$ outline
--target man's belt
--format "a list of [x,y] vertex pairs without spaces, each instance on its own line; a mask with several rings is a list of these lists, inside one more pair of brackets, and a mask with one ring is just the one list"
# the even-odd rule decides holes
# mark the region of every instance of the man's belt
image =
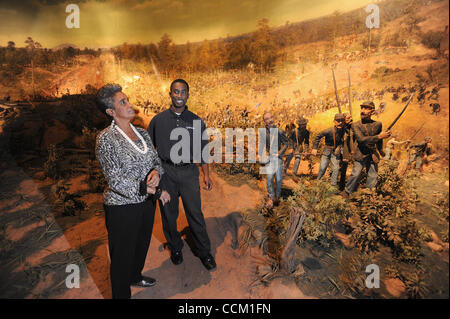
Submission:
[[171,166],[176,167],[183,167],[192,165],[192,163],[178,163],[178,164],[171,162],[173,161],[162,159],[161,157],[161,162],[162,162]]

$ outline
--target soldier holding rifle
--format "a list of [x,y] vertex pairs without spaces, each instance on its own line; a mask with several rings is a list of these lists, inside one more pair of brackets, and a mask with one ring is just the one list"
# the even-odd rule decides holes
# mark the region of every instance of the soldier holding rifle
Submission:
[[[295,128],[293,132],[289,135],[289,140],[293,142],[293,151],[292,155],[296,157],[295,158],[293,170],[293,174],[296,175],[299,167],[302,154],[307,153],[309,146],[309,141],[310,133],[308,129],[307,131],[307,126],[308,120],[301,116],[297,121],[298,128]],[[290,158],[289,161],[287,159],[285,166],[285,174],[289,166]]]
[[345,117],[343,113],[337,113],[334,118],[334,126],[330,128],[324,130],[317,135],[314,141],[313,148],[311,152],[312,155],[317,155],[317,151],[320,140],[323,137],[325,137],[325,147],[322,154],[320,166],[317,178],[319,180],[322,178],[326,171],[331,160],[332,167],[331,170],[331,185],[337,186],[338,175],[339,173],[343,142]]
[[378,174],[378,163],[380,160],[380,155],[384,157],[384,153],[382,149],[383,143],[383,139],[390,137],[392,133],[388,130],[386,131],[382,131],[382,123],[371,119],[372,116],[375,110],[375,104],[371,101],[361,103],[361,120],[353,124],[353,130],[356,141],[356,147],[354,153],[354,164],[351,175],[344,189],[341,193],[342,196],[347,197],[357,189],[361,176],[363,168],[365,167],[367,172],[367,178],[366,187],[370,189],[376,185]]

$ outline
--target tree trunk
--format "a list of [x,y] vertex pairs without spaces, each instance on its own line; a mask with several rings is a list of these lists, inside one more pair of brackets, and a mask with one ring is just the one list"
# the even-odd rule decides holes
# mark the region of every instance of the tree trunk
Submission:
[[31,60],[31,76],[32,88],[33,100],[35,96],[35,92],[34,77],[34,66],[33,57]]
[[305,212],[302,208],[298,207],[291,207],[289,227],[286,233],[286,243],[284,248],[281,254],[281,258],[280,267],[283,272],[290,274],[294,272],[296,268],[295,256],[295,252],[296,242],[306,216]]

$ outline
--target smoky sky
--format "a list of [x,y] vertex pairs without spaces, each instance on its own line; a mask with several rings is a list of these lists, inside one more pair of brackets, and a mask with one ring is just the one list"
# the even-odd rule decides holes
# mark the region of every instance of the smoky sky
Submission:
[[[286,21],[295,22],[327,15],[337,10],[342,12],[363,7],[373,1],[363,0],[240,0],[87,0],[80,1],[42,0],[6,1],[0,0],[0,45],[6,45],[8,40],[15,41],[17,46],[22,46],[27,36],[31,36],[46,47],[51,47],[64,43],[70,43],[82,47],[106,47],[125,43],[144,43],[157,42],[165,32],[169,34],[175,43],[184,43],[237,35],[255,30],[259,19],[268,18],[271,26],[282,26]],[[65,12],[66,6],[71,3],[78,4],[80,11],[80,29],[68,29],[65,25],[66,17],[70,14]]]

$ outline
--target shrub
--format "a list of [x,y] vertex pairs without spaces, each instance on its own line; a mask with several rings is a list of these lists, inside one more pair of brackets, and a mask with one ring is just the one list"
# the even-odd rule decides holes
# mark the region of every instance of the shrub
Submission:
[[415,209],[415,203],[418,197],[406,182],[404,177],[400,177],[396,172],[396,163],[385,163],[380,167],[379,180],[374,191],[361,193],[355,197],[352,207],[355,215],[356,223],[351,235],[356,247],[365,252],[373,252],[378,251],[380,245],[390,247],[394,259],[405,262],[416,263],[420,262],[421,252],[421,248],[424,238],[424,234],[419,229],[415,221],[412,220],[411,216]]
[[87,164],[88,168],[88,184],[91,192],[99,193],[103,192],[107,185],[107,183],[103,173],[97,161],[93,160],[88,160]]
[[86,204],[81,200],[78,199],[81,195],[71,194],[68,191],[68,185],[63,182],[64,181],[60,181],[52,187],[53,194],[56,199],[56,203],[61,204],[63,212],[63,216],[74,216],[78,213],[86,208]]
[[440,43],[443,38],[443,33],[438,31],[429,31],[421,35],[421,43],[425,46],[432,49],[439,50],[440,46]]
[[55,144],[50,144],[48,147],[48,158],[46,162],[44,164],[44,175],[50,178],[55,179],[59,178],[61,174],[60,169],[60,161],[62,154],[61,150],[54,145]]
[[371,76],[372,78],[381,77],[394,73],[394,71],[393,69],[382,66],[383,67],[378,67],[378,68],[374,70],[374,72]]
[[94,128],[92,129],[87,128],[89,127],[83,126],[82,130],[82,134],[80,142],[80,146],[88,150],[89,152],[89,157],[92,159],[96,158],[95,157],[95,151],[96,137],[98,133],[98,130]]
[[[300,238],[304,240],[311,240],[327,247],[335,240],[334,230],[336,225],[340,224],[350,217],[351,213],[349,206],[344,199],[339,196],[335,195],[336,189],[327,182],[321,181],[312,181],[305,183],[299,183],[294,191],[294,195],[288,198],[287,203],[290,206],[302,207],[306,213],[306,216]],[[289,212],[286,209],[288,218]],[[284,209],[281,205],[280,209]],[[287,220],[283,223],[287,224]]]

